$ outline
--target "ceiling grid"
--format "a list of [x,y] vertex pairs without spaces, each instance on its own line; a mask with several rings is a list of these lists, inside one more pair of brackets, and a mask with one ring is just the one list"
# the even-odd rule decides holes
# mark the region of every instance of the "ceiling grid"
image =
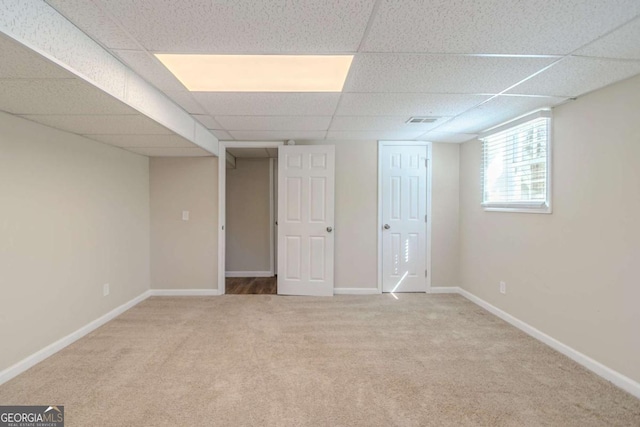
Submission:
[[[262,140],[310,139],[317,140],[379,139],[400,140],[413,139],[456,143],[473,139],[478,132],[535,109],[558,105],[597,89],[640,73],[640,3],[636,0],[543,0],[533,3],[510,0],[488,0],[481,2],[452,2],[445,0],[339,0],[269,1],[239,0],[232,2],[217,0],[170,1],[161,3],[153,0],[46,0],[56,10],[193,117],[220,140]],[[153,56],[157,53],[355,55],[342,92],[329,93],[235,92],[190,92]],[[151,152],[149,136],[137,135],[128,143],[96,127],[89,135],[116,144],[139,144],[141,149]],[[175,138],[163,138],[153,153],[186,150]],[[436,122],[417,125],[405,123],[410,116],[437,117]],[[19,104],[2,108],[38,117],[42,111],[20,109]],[[10,97],[16,82],[0,87],[0,98]],[[30,77],[37,77],[38,67],[31,67]],[[0,66],[0,78],[11,71]]]

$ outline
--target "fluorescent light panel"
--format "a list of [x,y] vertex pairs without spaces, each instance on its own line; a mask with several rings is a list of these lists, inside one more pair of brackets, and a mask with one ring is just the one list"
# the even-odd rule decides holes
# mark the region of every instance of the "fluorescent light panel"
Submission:
[[176,76],[189,91],[223,92],[341,92],[353,59],[353,55],[209,55],[187,54],[156,54],[155,56]]

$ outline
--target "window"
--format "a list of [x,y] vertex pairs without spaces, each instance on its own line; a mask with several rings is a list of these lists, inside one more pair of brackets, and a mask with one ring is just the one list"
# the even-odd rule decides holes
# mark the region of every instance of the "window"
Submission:
[[487,210],[542,213],[551,213],[550,194],[550,127],[551,115],[550,111],[544,110],[526,116],[481,134],[480,139],[483,143],[483,165],[482,169],[483,191],[482,206]]

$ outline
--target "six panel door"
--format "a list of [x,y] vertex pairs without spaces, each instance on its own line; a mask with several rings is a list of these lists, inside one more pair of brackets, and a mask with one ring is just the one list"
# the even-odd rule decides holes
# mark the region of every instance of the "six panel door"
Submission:
[[423,146],[402,146],[382,146],[380,152],[382,167],[382,254],[383,292],[426,292],[426,211],[427,190],[426,186],[427,162],[427,148]]
[[334,249],[334,185],[335,161],[334,146],[281,146],[279,150],[278,167],[278,294],[325,296],[333,295]]

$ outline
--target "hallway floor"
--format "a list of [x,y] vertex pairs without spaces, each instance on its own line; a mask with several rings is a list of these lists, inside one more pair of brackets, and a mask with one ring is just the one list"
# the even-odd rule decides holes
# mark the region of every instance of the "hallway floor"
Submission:
[[256,278],[226,278],[226,287],[225,294],[269,294],[273,295],[277,294],[277,281],[276,277],[260,277]]

